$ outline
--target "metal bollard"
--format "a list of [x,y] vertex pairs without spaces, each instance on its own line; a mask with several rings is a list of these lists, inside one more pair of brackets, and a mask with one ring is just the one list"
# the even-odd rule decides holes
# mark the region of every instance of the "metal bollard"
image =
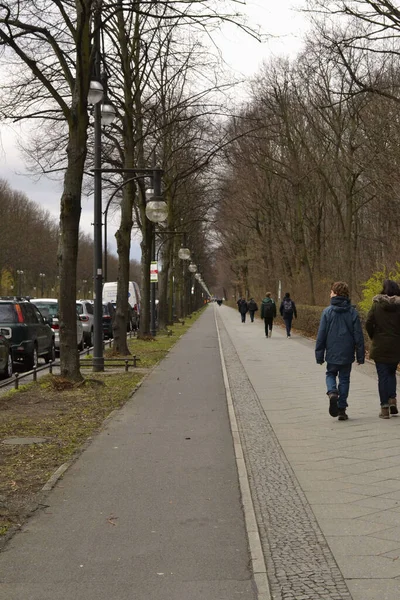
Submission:
[[125,372],[128,372],[129,365],[129,361],[127,360],[125,360]]
[[19,387],[19,374],[17,373],[15,373],[15,389],[18,389]]
[[89,356],[90,352],[90,350],[89,346],[87,347],[86,356]]
[[136,355],[133,355],[133,365],[135,369],[137,365],[136,356]]
[[53,361],[50,360],[49,363],[49,373],[52,374],[53,370]]
[[33,369],[33,381],[36,382],[37,380],[37,370],[35,366]]

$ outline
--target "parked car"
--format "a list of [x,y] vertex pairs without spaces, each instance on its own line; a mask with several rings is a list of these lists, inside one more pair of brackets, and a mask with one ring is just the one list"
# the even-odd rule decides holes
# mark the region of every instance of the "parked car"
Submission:
[[[129,282],[128,289],[129,323],[128,331],[138,329],[140,320],[140,305],[141,299],[139,287],[136,282]],[[103,287],[103,302],[110,302],[115,305],[117,298],[117,289],[118,287],[117,282],[106,282]]]
[[11,347],[12,362],[23,364],[25,368],[29,370],[38,365],[38,358],[42,357],[48,362],[55,359],[55,345],[54,334],[49,324],[46,323],[37,307],[32,303],[22,298],[12,298],[0,299],[0,329],[2,334],[8,341]]
[[0,329],[0,378],[4,379],[12,376],[13,372],[13,364],[10,344],[8,340],[5,338]]
[[[59,352],[60,346],[59,323],[59,311],[58,300],[53,298],[41,298],[39,299],[34,299],[33,303],[38,307],[46,322],[48,322],[52,329],[54,334],[56,352]],[[83,351],[84,347],[84,343],[83,324],[77,312],[77,322],[76,320],[78,349]]]
[[89,347],[92,347],[94,343],[94,309],[93,302],[86,300],[80,300],[76,301],[77,311],[83,326],[83,331],[85,344]]
[[110,302],[106,303],[103,303],[103,331],[104,339],[109,339],[113,337],[113,320],[115,313],[115,309],[114,305]]

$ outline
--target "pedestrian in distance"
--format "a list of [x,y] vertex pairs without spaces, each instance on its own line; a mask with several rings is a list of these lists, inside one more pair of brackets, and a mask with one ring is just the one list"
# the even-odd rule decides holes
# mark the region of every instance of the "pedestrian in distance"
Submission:
[[375,361],[378,378],[378,389],[380,401],[380,410],[379,417],[383,419],[389,419],[391,415],[398,415],[396,392],[396,373],[400,358],[400,286],[393,280],[384,280],[382,292],[374,297],[372,306],[367,316],[366,327],[368,335],[371,340],[370,358]]
[[321,365],[326,361],[326,379],[327,393],[329,400],[329,413],[332,417],[336,417],[340,420],[348,420],[346,411],[350,385],[350,375],[355,356],[358,364],[364,364],[365,356],[364,338],[359,317],[357,312],[350,302],[348,285],[344,282],[339,282],[332,283],[330,295],[330,305],[323,310],[316,342],[315,354],[317,363]]
[[275,318],[277,313],[275,301],[271,297],[271,292],[267,292],[265,297],[262,301],[261,306],[261,314],[260,312],[261,319],[264,319],[265,327],[265,337],[272,337],[273,322],[274,318]]
[[245,323],[246,319],[246,315],[248,311],[248,305],[245,299],[246,298],[239,298],[238,303],[237,301],[239,313],[241,314],[241,322],[244,323]]
[[258,311],[258,306],[254,299],[252,298],[251,297],[248,303],[248,311],[250,315],[251,322],[254,322],[254,316],[256,311]]
[[293,318],[294,316],[297,320],[297,312],[296,307],[294,301],[290,297],[290,293],[287,291],[281,303],[280,308],[280,313],[285,323],[287,336],[288,340],[291,336],[291,330]]

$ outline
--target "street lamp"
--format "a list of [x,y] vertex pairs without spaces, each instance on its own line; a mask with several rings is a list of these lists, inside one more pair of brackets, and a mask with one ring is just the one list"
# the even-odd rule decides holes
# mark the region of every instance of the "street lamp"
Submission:
[[44,293],[44,283],[45,273],[39,273],[39,277],[41,278],[41,296],[43,299]]
[[105,97],[104,86],[99,82],[102,78],[101,67],[101,7],[95,13],[94,26],[94,48],[95,52],[94,75],[94,80],[91,81],[88,96],[88,103],[93,106],[94,126],[94,291],[95,295],[94,310],[94,333],[93,368],[94,372],[104,371],[102,312],[102,291],[103,281],[102,258],[102,201],[101,142],[102,124],[106,125],[112,123],[115,117],[115,110]]
[[178,255],[179,259],[184,260],[190,260],[191,258],[190,251],[189,249],[185,247],[181,247],[178,252]]
[[24,271],[19,269],[15,272],[17,272],[18,278],[18,295],[21,296],[22,296],[22,277],[24,273]]
[[[151,261],[153,269],[156,265],[156,247],[155,224],[163,222],[168,218],[168,207],[162,196],[161,187],[161,171],[158,167],[153,170],[153,189],[146,192],[146,212],[146,216],[152,223],[152,238]],[[153,338],[156,334],[156,305],[155,301],[156,289],[156,285],[158,281],[158,268],[157,275],[150,278],[150,333]]]

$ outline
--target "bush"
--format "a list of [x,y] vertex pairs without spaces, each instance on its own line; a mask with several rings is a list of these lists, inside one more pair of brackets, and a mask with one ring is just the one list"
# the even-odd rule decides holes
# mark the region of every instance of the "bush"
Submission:
[[384,279],[390,279],[400,283],[400,263],[397,261],[395,268],[391,271],[387,271],[386,266],[382,271],[374,273],[372,275],[366,282],[362,284],[363,289],[362,294],[363,299],[359,302],[358,307],[361,315],[366,316],[372,305],[373,297],[381,292]]

